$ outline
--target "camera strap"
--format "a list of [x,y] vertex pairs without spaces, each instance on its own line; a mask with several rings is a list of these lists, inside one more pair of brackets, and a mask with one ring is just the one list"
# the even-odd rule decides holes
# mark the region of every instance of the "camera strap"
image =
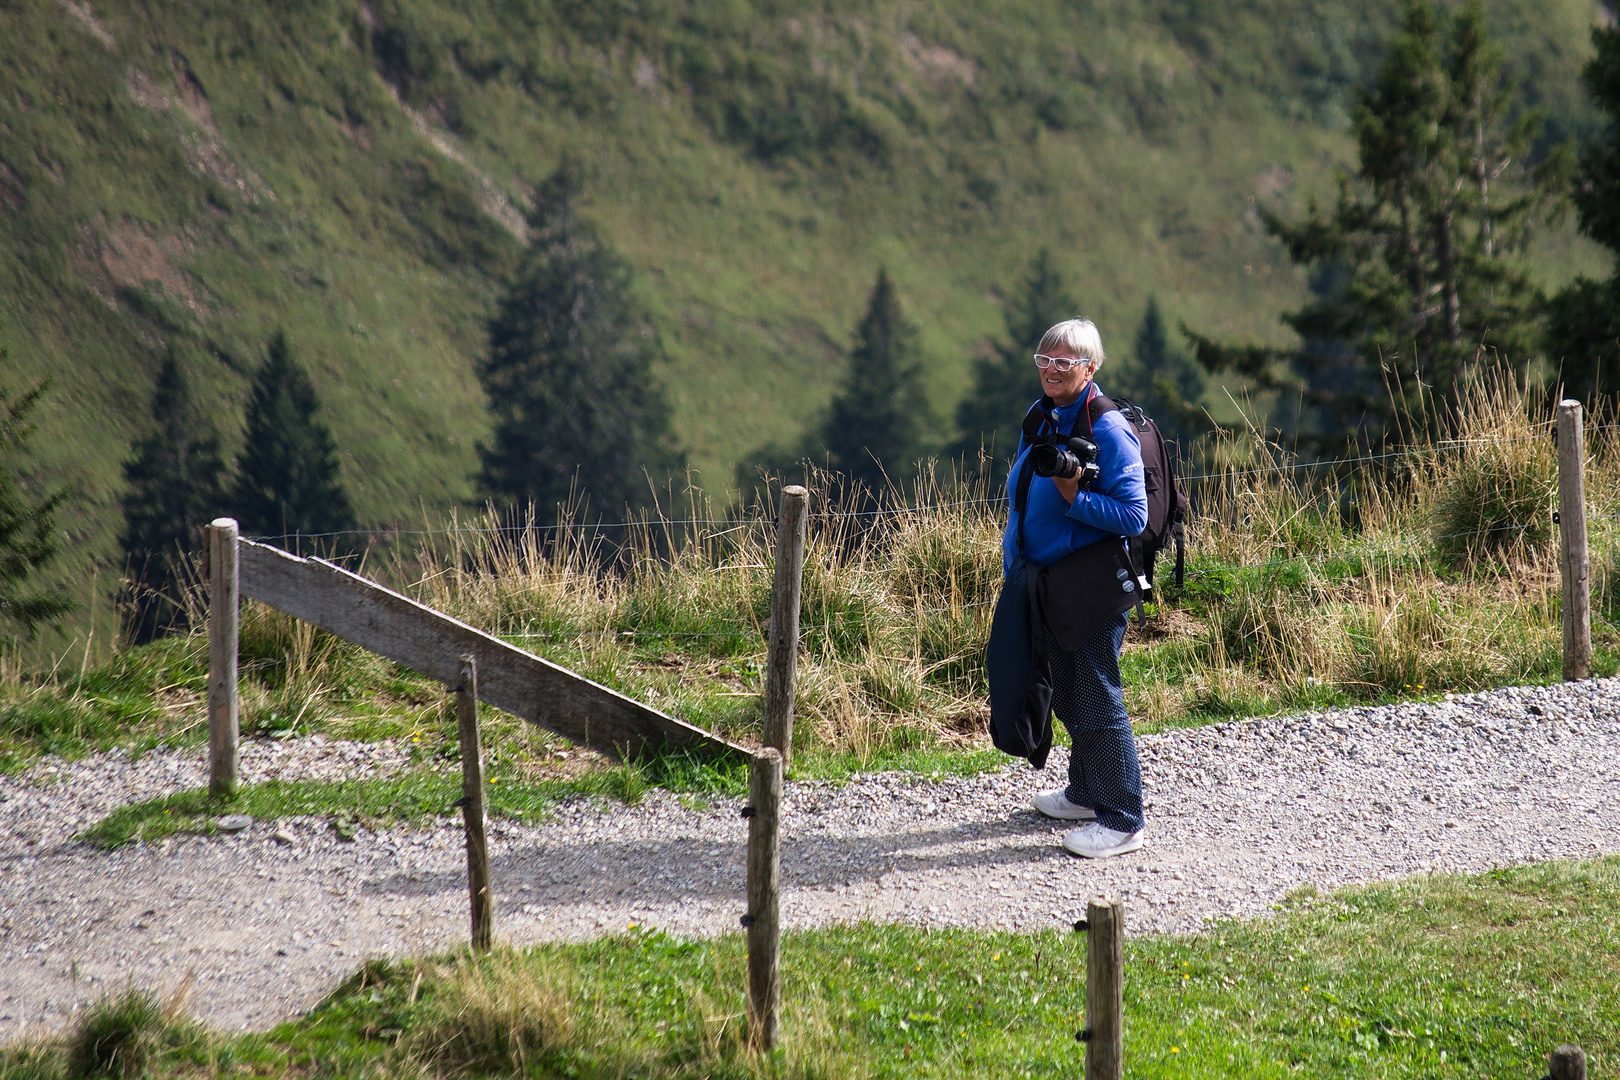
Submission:
[[[1021,425],[1023,439],[1029,448],[1064,437],[1058,429],[1057,406],[1050,396],[1044,396],[1031,406]],[[1013,510],[1019,515],[1016,535],[1018,555],[1024,558],[1024,520],[1029,490],[1033,477],[1033,455],[1027,451],[1023,457],[1014,495]],[[1119,406],[1100,391],[1094,381],[1087,385],[1087,400],[1081,412],[1087,419],[1088,432],[1094,439],[1096,422],[1105,412],[1118,410]]]
[[[1105,540],[1086,550],[1087,556],[1077,560],[1075,552],[1058,564],[1066,580],[1057,590],[1066,593],[1077,589],[1097,598],[1097,604],[1088,604],[1083,623],[1089,635],[1093,617],[1105,610],[1107,618],[1134,605],[1140,624],[1146,624],[1141,590],[1136,588],[1137,578],[1128,542],[1120,543],[1117,551]],[[1058,428],[1056,405],[1049,396],[1043,396],[1027,413],[1022,426],[1024,439],[1032,452],[1035,446],[1067,438]],[[1050,627],[1046,612],[1055,598],[1047,598],[1047,589],[1058,584],[1051,580],[1053,568],[1043,567],[1030,570],[1037,592],[1032,594],[1032,630],[1039,659],[1044,660],[1044,637],[1033,625],[1037,621]],[[1016,534],[1018,555],[1025,560],[1024,524],[1029,490],[1034,474],[1033,453],[1025,451],[1014,495],[1014,511],[1019,515]],[[1094,382],[1088,385],[1088,398],[1081,413],[1087,418],[1088,431],[1094,438],[1096,421],[1105,413],[1120,407],[1100,391]],[[1114,586],[1129,579],[1122,595],[1113,591]],[[1072,624],[1080,614],[1073,612],[1061,622]],[[1078,642],[1070,625],[1063,637]],[[1116,558],[1123,558],[1124,570],[1111,564]]]
[[[1056,405],[1049,396],[1044,396],[1032,405],[1022,423],[1023,437],[1030,449],[1044,443],[1051,433],[1056,434]],[[1033,477],[1034,462],[1032,453],[1027,451],[1023,456],[1015,492],[1013,509],[1019,515],[1016,536],[1018,555],[1025,558],[1024,543],[1024,522],[1029,490]]]

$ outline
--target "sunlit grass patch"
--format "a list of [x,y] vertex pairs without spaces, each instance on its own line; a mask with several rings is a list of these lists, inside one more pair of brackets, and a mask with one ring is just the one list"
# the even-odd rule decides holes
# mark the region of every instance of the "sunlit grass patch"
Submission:
[[[1153,1077],[1457,1077],[1533,1075],[1554,1045],[1573,1041],[1585,1046],[1598,1076],[1620,1041],[1620,1008],[1607,991],[1620,964],[1614,918],[1620,911],[1620,858],[1586,863],[1557,863],[1470,876],[1442,875],[1322,894],[1302,890],[1270,920],[1219,923],[1197,936],[1131,938],[1126,949],[1127,1075]],[[784,1051],[776,1060],[750,1062],[741,1054],[744,972],[740,937],[681,943],[644,930],[583,946],[546,946],[481,962],[490,981],[526,976],[566,990],[572,1036],[551,1049],[591,1077],[632,1062],[645,1076],[804,1075],[834,1066],[832,1075],[1005,1077],[1067,1075],[1078,1070],[1083,1049],[1073,1035],[1083,1023],[1085,938],[1064,926],[1031,936],[862,924],[784,937]],[[422,979],[424,989],[444,978],[458,995],[476,961],[443,960]],[[359,1027],[378,1012],[353,995],[332,1002],[327,1032],[343,1012]],[[380,989],[381,1004],[401,1000],[418,975],[402,968]]]
[[[259,1035],[194,1034],[150,1041],[147,1076],[178,1077],[239,1062],[263,1077],[560,1076],[657,1080],[804,1077],[1037,1077],[1078,1075],[1082,1067],[1086,939],[1067,925],[1078,912],[1060,910],[1051,930],[1022,934],[862,923],[783,935],[782,1043],[770,1056],[750,1053],[745,1030],[746,942],[740,934],[687,942],[635,923],[597,941],[369,962],[305,1017]],[[1213,921],[1198,935],[1128,937],[1125,954],[1126,1075],[1181,1080],[1311,1077],[1401,1080],[1536,1076],[1553,1046],[1573,1041],[1587,1051],[1592,1076],[1605,1076],[1620,1057],[1620,1007],[1611,991],[1620,963],[1620,856],[1455,875],[1434,875],[1325,893],[1307,886],[1291,892],[1269,919]],[[0,1049],[0,1076],[62,1078],[62,1048],[79,1035],[72,1028],[58,1039]],[[158,1031],[144,1020],[130,1030]]]

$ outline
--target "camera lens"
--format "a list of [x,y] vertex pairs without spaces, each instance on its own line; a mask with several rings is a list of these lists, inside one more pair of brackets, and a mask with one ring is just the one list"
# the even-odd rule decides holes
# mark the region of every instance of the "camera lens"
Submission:
[[1039,476],[1048,477],[1070,478],[1074,476],[1080,467],[1080,463],[1073,453],[1062,447],[1044,445],[1032,448],[1031,457],[1034,473]]

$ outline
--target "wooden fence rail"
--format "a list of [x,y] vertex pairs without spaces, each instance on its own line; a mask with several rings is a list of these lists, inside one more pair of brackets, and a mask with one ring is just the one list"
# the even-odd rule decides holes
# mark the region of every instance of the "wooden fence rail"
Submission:
[[[740,764],[751,760],[751,751],[645,705],[322,559],[297,557],[274,547],[238,539],[233,546],[242,593],[452,687],[459,684],[462,656],[472,656],[478,672],[478,699],[621,762],[635,760],[659,752],[685,752],[705,760]],[[220,678],[210,676],[210,719],[235,717],[236,683],[222,669]],[[230,747],[229,774],[234,778],[234,744],[221,736],[218,748]],[[234,675],[234,648],[229,648],[228,673]],[[224,771],[216,761],[215,776]]]

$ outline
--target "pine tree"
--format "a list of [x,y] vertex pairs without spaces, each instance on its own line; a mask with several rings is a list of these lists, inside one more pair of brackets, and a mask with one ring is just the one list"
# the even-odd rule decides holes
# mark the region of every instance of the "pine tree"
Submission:
[[1165,319],[1156,298],[1151,295],[1133,342],[1134,348],[1130,364],[1120,364],[1111,371],[1106,366],[1100,378],[1109,394],[1126,398],[1142,407],[1155,421],[1166,438],[1177,442],[1183,451],[1192,439],[1208,430],[1209,424],[1198,404],[1204,392],[1205,376],[1188,354],[1172,345]]
[[353,529],[354,513],[342,482],[336,444],[328,426],[317,418],[319,403],[315,388],[302,364],[294,357],[283,331],[278,330],[269,342],[266,361],[257,372],[248,405],[245,442],[236,462],[237,480],[230,500],[243,534],[276,537],[278,542],[308,550],[334,550],[350,546],[331,534]]
[[906,319],[887,271],[880,270],[864,316],[857,328],[848,370],[817,433],[829,467],[869,493],[881,492],[890,482],[903,483],[922,452],[921,438],[930,414],[921,385],[916,328]]
[[[1281,391],[1285,406],[1297,410],[1295,433],[1301,440],[1331,443],[1353,433],[1386,435],[1391,401],[1421,415],[1425,394],[1446,405],[1454,401],[1482,348],[1522,372],[1534,355],[1539,298],[1521,255],[1531,238],[1533,218],[1559,181],[1560,154],[1535,173],[1519,165],[1542,126],[1533,113],[1509,128],[1504,116],[1512,86],[1502,78],[1500,53],[1486,39],[1480,5],[1472,0],[1444,25],[1427,0],[1410,0],[1402,29],[1355,116],[1360,165],[1354,176],[1342,177],[1336,206],[1326,211],[1313,203],[1305,221],[1293,224],[1264,212],[1266,228],[1284,242],[1294,262],[1343,273],[1303,308],[1282,318],[1303,340],[1300,348],[1231,347],[1191,334],[1200,362],[1213,372],[1236,371],[1257,387]],[[1343,372],[1347,356],[1358,360],[1361,372]],[[1319,429],[1302,430],[1307,419]]]
[[170,630],[184,627],[184,607],[181,595],[180,562],[199,548],[202,527],[220,512],[224,503],[222,484],[224,469],[218,438],[192,406],[190,388],[183,369],[171,349],[159,371],[151,403],[152,431],[135,444],[133,456],[123,464],[127,488],[121,500],[125,523],[120,539],[131,579],[125,605],[126,633],[135,644],[142,644]]
[[[1620,392],[1620,267],[1605,281],[1581,277],[1549,301],[1547,355],[1561,370],[1567,393],[1590,400],[1600,392],[1612,396]],[[1620,257],[1620,28],[1599,26],[1592,31],[1597,53],[1583,71],[1585,84],[1597,105],[1608,114],[1608,125],[1600,138],[1582,152],[1573,195],[1581,231]]]
[[956,411],[957,440],[947,448],[948,456],[971,464],[983,448],[990,456],[997,471],[1007,469],[1018,444],[1021,422],[1031,403],[1041,394],[1032,356],[1046,330],[1056,323],[1074,316],[1077,307],[1048,247],[1043,247],[1032,261],[1019,296],[1005,313],[1006,338],[993,344],[993,355],[974,360],[972,386]]
[[576,169],[567,161],[541,186],[530,221],[530,246],[520,269],[488,327],[490,347],[479,373],[495,420],[491,441],[479,447],[481,469],[476,483],[488,497],[510,505],[532,504],[545,515],[579,495],[588,498],[597,513],[649,503],[654,486],[684,466],[669,429],[669,408],[655,373],[665,358],[646,313],[634,297],[629,268],[575,212],[581,184]]
[[[30,638],[40,625],[47,624],[74,609],[75,604],[60,586],[30,587],[30,579],[53,560],[58,550],[55,514],[68,497],[65,489],[27,498],[17,464],[33,429],[28,418],[48,389],[48,382],[43,382],[13,398],[14,392],[0,386],[0,647],[16,643],[19,633]],[[6,350],[0,347],[0,362],[6,359]]]

